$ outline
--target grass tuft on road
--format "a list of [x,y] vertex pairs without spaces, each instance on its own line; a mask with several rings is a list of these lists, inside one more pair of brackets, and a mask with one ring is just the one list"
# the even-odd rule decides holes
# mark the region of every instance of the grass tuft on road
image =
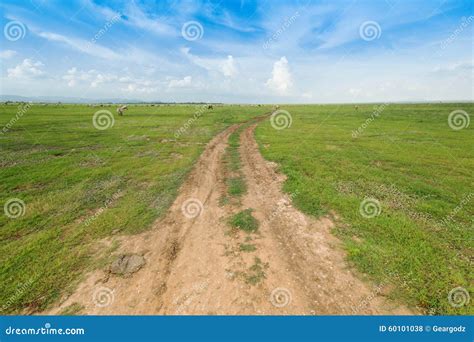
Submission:
[[257,257],[254,257],[254,261],[253,265],[249,268],[247,272],[244,273],[244,278],[246,283],[252,285],[256,285],[262,281],[266,278],[265,270],[269,267],[269,263],[263,263],[261,259]]
[[227,180],[228,191],[229,195],[237,197],[242,196],[246,191],[247,190],[245,181],[244,181],[243,177],[240,177],[236,178],[232,178]]
[[226,176],[227,194],[232,198],[239,198],[246,193],[247,189],[246,183],[243,175],[241,169],[241,163],[239,150],[240,144],[240,134],[245,126],[245,124],[243,124],[230,135],[228,141],[228,145],[226,149],[224,160],[226,165]]
[[233,227],[249,233],[257,232],[259,224],[257,220],[252,215],[252,209],[244,209],[246,210],[241,211],[234,215],[229,219],[229,224]]
[[226,150],[227,154],[227,161],[229,170],[232,171],[239,172],[241,167],[240,154],[239,155],[240,139],[240,135],[245,125],[243,125],[240,127],[229,136],[228,142],[228,146]]
[[251,252],[256,251],[256,246],[253,244],[249,244],[241,243],[239,246],[239,250],[245,252]]

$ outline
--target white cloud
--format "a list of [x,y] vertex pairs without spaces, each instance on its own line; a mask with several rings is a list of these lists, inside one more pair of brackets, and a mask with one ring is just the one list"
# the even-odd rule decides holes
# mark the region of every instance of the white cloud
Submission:
[[132,79],[128,76],[123,76],[118,79],[118,81],[123,83],[132,82]]
[[44,75],[44,72],[40,69],[45,65],[39,61],[35,61],[31,59],[24,59],[22,63],[13,68],[8,68],[8,77],[10,78],[23,79],[27,79],[39,77]]
[[151,94],[159,90],[160,82],[158,81],[152,81],[145,79],[137,79],[127,75],[106,74],[93,69],[88,71],[78,70],[75,66],[66,72],[62,79],[67,81],[69,87],[82,86],[86,85],[92,88],[100,88],[101,85],[106,85],[106,87],[102,87],[101,90],[108,89],[115,89],[115,91],[120,90],[129,93],[134,93]]
[[127,88],[123,89],[122,90],[128,93],[135,93],[150,94],[155,93],[159,91],[159,88],[154,86],[144,85],[141,86],[137,83],[130,83],[132,84],[128,84]]
[[190,48],[184,47],[179,50],[191,61],[191,62],[207,70],[211,70],[212,68],[212,64],[209,60],[203,59],[199,57],[192,54],[191,55]]
[[64,80],[68,81],[68,86],[71,87],[75,87],[81,81],[85,81],[90,80],[92,76],[90,72],[78,71],[76,67],[73,67],[67,71],[67,74],[62,77]]
[[134,78],[127,75],[126,76],[122,76],[116,79],[117,82],[126,85],[126,87],[120,89],[127,93],[142,94],[146,94],[144,95],[158,93],[163,87],[163,82],[156,80],[151,80],[144,78]]
[[198,56],[194,55],[190,52],[190,48],[185,47],[180,49],[183,54],[194,64],[199,66],[209,71],[216,71],[222,74],[227,77],[235,77],[238,73],[238,69],[235,61],[233,56],[229,55],[226,59],[218,58],[202,58]]
[[11,58],[17,54],[17,52],[13,50],[3,50],[5,51],[0,51],[0,58],[3,59],[7,59]]
[[293,85],[292,78],[288,65],[288,61],[284,55],[280,60],[274,63],[272,73],[272,77],[266,81],[266,86],[269,88],[277,92],[278,94],[283,95],[287,94]]
[[73,87],[76,86],[77,82],[75,78],[75,74],[77,73],[77,68],[74,67],[67,71],[67,74],[62,77],[64,80],[68,81],[68,85],[69,87]]
[[84,7],[88,7],[90,11],[90,13],[95,13],[101,18],[105,17],[108,21],[109,20],[116,18],[116,17],[121,15],[121,13],[111,9],[111,8],[99,5],[95,3],[91,0],[83,0],[82,2]]
[[63,43],[74,49],[93,56],[102,58],[107,59],[118,59],[122,57],[112,50],[108,48],[101,46],[96,43],[94,44],[89,41],[81,39],[67,37],[59,34],[48,32],[37,32],[38,36],[51,41]]
[[458,62],[449,64],[442,66],[438,66],[433,69],[433,72],[437,73],[438,72],[470,72],[474,72],[474,62],[470,61],[465,61],[467,62]]
[[221,63],[221,64],[220,68],[222,73],[227,77],[231,77],[231,78],[236,76],[238,72],[237,69],[237,67],[233,58],[233,56],[229,55],[225,61]]
[[171,26],[163,22],[162,18],[151,18],[139,7],[133,2],[129,2],[126,13],[127,20],[126,22],[136,27],[149,31],[158,35],[174,36],[177,35],[176,30]]
[[186,76],[181,80],[171,80],[168,85],[169,88],[182,88],[191,86],[192,81],[192,77],[190,76]]
[[239,20],[234,16],[226,10],[222,10],[222,6],[204,6],[199,9],[207,18],[209,20],[215,23],[237,31],[244,32],[255,32],[256,28],[252,25],[251,25],[249,20]]
[[351,88],[348,90],[349,94],[354,95],[359,95],[362,91],[362,89],[358,88]]
[[160,63],[162,66],[167,62],[163,59],[160,59],[157,55],[141,49],[134,46],[130,46],[126,44],[120,47],[120,50],[114,50],[89,40],[66,36],[52,32],[48,32],[37,29],[32,25],[28,28],[38,36],[52,42],[61,43],[73,49],[94,57],[98,57],[107,60],[111,60],[119,62],[145,63],[152,64]]
[[86,71],[78,70],[75,66],[74,68],[69,69],[66,74],[62,78],[67,81],[69,87],[74,87],[81,84],[87,81],[90,87],[95,88],[99,86],[100,84],[113,82],[118,80],[121,82],[127,82],[127,78],[123,77],[120,78],[115,75],[111,74],[106,74],[100,73],[93,69]]
[[91,87],[93,87],[94,88],[103,83],[107,83],[116,81],[118,78],[118,77],[114,75],[102,74],[100,73],[95,75],[95,79],[91,82]]
[[122,90],[128,93],[136,93],[147,94],[151,94],[159,92],[159,87],[151,82],[147,81],[139,81],[128,84],[127,88],[123,89]]

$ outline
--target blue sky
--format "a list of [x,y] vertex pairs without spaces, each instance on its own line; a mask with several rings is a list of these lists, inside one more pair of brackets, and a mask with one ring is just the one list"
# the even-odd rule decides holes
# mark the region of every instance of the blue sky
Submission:
[[1,85],[0,93],[27,96],[67,96],[93,98],[118,98],[171,101],[208,101],[242,103],[300,103],[474,100],[473,33],[474,13],[472,0],[425,0],[265,1],[105,1],[92,0],[60,1],[35,0],[27,1],[3,0],[0,6],[0,17],[3,33],[0,38]]

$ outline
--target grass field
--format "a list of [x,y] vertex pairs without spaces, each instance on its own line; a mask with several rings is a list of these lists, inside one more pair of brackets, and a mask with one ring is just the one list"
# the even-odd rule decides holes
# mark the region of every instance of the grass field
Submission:
[[448,127],[448,116],[451,111],[461,109],[469,113],[474,113],[474,104],[460,104],[380,105],[361,105],[358,109],[352,105],[282,106],[291,114],[292,126],[279,130],[274,129],[268,120],[258,126],[256,133],[264,157],[280,164],[280,170],[288,176],[284,190],[291,194],[298,208],[316,217],[334,211],[339,217],[335,232],[343,240],[351,262],[360,270],[382,285],[391,296],[422,308],[427,314],[474,314],[472,303],[458,309],[448,303],[448,294],[453,289],[460,286],[473,292],[473,213],[474,129],[472,125],[459,131]]
[[[473,291],[473,201],[474,138],[472,125],[460,130],[452,130],[448,124],[448,114],[458,108],[472,114],[474,104],[390,104],[375,107],[371,105],[341,105],[281,106],[291,114],[291,126],[277,131],[267,119],[259,124],[256,134],[263,156],[280,164],[280,170],[288,176],[284,190],[290,194],[298,209],[317,217],[330,213],[338,216],[335,232],[343,241],[351,263],[371,280],[383,285],[384,293],[432,314],[473,314],[473,304],[457,308],[448,303],[448,293],[458,286]],[[76,284],[85,271],[104,265],[115,245],[97,249],[97,241],[116,234],[134,234],[149,229],[153,221],[162,215],[173,201],[180,185],[209,140],[218,132],[231,125],[268,112],[269,106],[214,106],[213,110],[198,106],[130,106],[124,117],[116,115],[114,125],[101,131],[93,126],[93,114],[99,110],[110,110],[113,114],[116,107],[92,107],[84,105],[33,105],[22,110],[15,105],[1,105],[0,110],[0,126],[8,128],[0,134],[0,197],[3,207],[12,199],[21,199],[19,218],[13,207],[9,215],[0,215],[0,313],[34,312],[45,308]],[[235,177],[228,180],[228,193],[237,197],[245,192],[245,182],[239,174],[239,134],[232,134],[226,156],[229,172]],[[230,224],[252,232],[259,227],[249,212],[243,211],[232,218]],[[240,249],[247,252],[256,249],[252,244],[243,244]],[[261,261],[255,261],[256,275],[262,273]]]
[[[100,266],[101,260],[116,246],[110,246],[108,250],[95,250],[94,242],[115,234],[134,234],[148,229],[154,220],[163,214],[175,198],[179,186],[208,141],[218,132],[229,126],[268,111],[266,107],[216,106],[212,110],[199,106],[130,106],[123,117],[115,114],[115,107],[93,107],[82,105],[34,105],[19,109],[17,105],[0,105],[0,126],[5,128],[0,135],[1,176],[0,195],[2,206],[12,199],[24,201],[24,214],[16,218],[0,214],[0,313],[33,312],[46,307],[74,284],[85,270]],[[114,125],[104,130],[95,129],[92,116],[99,110],[110,110],[115,116]],[[12,205],[10,215],[19,214]]]

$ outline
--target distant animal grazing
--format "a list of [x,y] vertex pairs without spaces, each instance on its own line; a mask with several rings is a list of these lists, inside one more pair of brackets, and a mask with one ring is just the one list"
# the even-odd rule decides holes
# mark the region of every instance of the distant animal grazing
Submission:
[[360,108],[358,107],[360,106],[356,105],[354,106],[355,110],[358,110]]
[[208,108],[209,109],[213,109],[213,105],[208,105],[207,109]]
[[125,105],[123,105],[117,108],[117,113],[122,116],[125,110],[126,110],[129,108]]

